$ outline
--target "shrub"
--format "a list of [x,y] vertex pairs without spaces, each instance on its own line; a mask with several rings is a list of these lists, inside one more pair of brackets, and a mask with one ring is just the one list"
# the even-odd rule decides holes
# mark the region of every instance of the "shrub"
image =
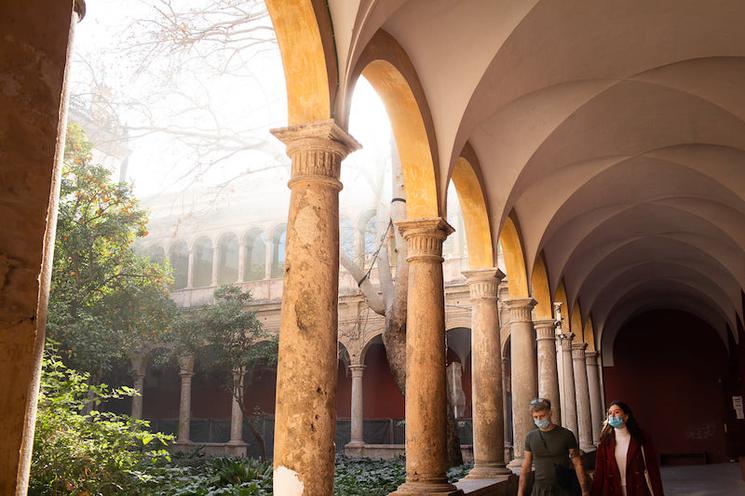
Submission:
[[[150,477],[147,472],[157,461],[169,458],[165,447],[173,437],[149,432],[148,422],[94,409],[103,401],[135,395],[135,391],[129,387],[112,388],[104,384],[91,386],[89,374],[78,372],[65,366],[53,348],[44,355],[33,452],[29,495],[130,495],[141,494],[140,485]],[[93,409],[85,413],[92,405]]]

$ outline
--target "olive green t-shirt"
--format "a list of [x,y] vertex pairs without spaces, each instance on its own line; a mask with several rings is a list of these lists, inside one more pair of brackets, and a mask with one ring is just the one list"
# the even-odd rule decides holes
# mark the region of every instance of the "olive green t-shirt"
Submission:
[[535,480],[553,483],[555,482],[555,465],[561,465],[567,468],[572,468],[568,450],[577,448],[577,442],[573,433],[569,429],[557,426],[549,431],[542,431],[535,429],[528,433],[525,444],[525,450],[532,453],[535,472]]

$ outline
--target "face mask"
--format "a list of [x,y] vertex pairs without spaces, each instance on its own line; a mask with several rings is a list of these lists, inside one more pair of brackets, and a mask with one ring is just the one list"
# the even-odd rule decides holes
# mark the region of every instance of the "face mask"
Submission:
[[624,422],[622,417],[620,416],[609,416],[608,419],[608,424],[612,427],[617,429],[623,426]]
[[550,420],[543,418],[545,419],[534,419],[534,422],[536,426],[540,429],[544,429],[548,428],[550,424]]

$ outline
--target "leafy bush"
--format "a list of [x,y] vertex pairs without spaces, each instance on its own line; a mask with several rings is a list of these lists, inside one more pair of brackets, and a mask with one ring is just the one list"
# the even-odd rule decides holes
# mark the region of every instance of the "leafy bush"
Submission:
[[[78,372],[65,366],[52,347],[44,356],[33,452],[29,495],[128,495],[141,494],[139,487],[148,478],[147,471],[154,463],[168,458],[167,443],[173,437],[149,432],[148,422],[95,409],[103,401],[137,394],[131,387],[111,388],[105,384],[89,385],[89,374]],[[84,413],[91,404],[94,410]]]

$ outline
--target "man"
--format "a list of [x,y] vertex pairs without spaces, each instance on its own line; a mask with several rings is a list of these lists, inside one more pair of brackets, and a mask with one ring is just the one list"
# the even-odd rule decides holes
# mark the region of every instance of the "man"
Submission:
[[[530,431],[525,439],[525,457],[520,474],[518,496],[525,496],[527,477],[534,464],[535,474],[532,496],[570,496],[578,494],[581,486],[581,496],[589,496],[589,483],[581,459],[576,439],[572,432],[552,422],[551,403],[548,399],[536,398],[529,403],[533,419],[538,429]],[[574,478],[571,465],[573,464],[580,488]]]

